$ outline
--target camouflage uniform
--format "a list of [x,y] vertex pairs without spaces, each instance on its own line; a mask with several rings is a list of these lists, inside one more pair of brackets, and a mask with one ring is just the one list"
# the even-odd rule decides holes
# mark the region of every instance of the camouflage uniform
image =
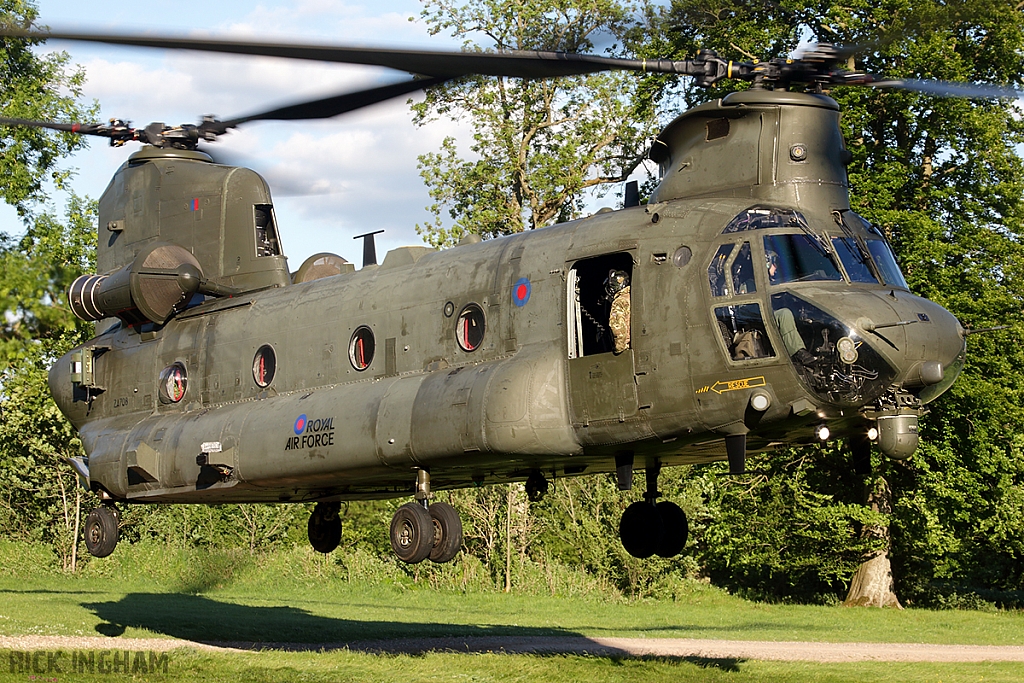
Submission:
[[615,294],[610,310],[609,319],[609,327],[612,332],[614,340],[614,353],[619,354],[630,346],[630,287],[626,286]]

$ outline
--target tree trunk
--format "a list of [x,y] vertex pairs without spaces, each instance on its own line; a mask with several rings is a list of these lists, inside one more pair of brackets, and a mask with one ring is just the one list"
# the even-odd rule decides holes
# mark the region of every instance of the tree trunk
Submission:
[[77,570],[77,544],[79,539],[80,529],[81,495],[81,487],[76,481],[76,501],[74,531],[72,541],[71,572],[74,574]]
[[[863,528],[864,537],[874,537],[884,539],[884,549],[871,553],[860,566],[853,577],[847,597],[843,604],[847,606],[878,607],[889,607],[903,609],[894,591],[894,585],[888,553],[890,548],[890,537],[888,527],[871,526]],[[892,491],[884,477],[879,477],[867,485],[866,502],[876,512],[891,514],[892,508]]]
[[507,490],[506,508],[505,545],[505,576],[504,591],[508,594],[511,590],[511,555],[512,547],[511,526],[513,494],[512,488],[513,484],[509,482]]

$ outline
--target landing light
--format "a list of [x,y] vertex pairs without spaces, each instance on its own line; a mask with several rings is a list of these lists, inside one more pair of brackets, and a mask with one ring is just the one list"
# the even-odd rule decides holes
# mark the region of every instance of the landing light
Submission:
[[750,405],[755,411],[762,412],[766,411],[771,406],[771,400],[769,395],[764,392],[755,392],[750,399]]
[[825,425],[820,425],[815,432],[817,437],[822,441],[826,441],[830,436],[830,432],[829,428]]
[[856,343],[849,337],[842,337],[837,341],[836,345],[841,361],[849,366],[855,363],[858,358],[858,352],[856,348]]
[[867,432],[867,436],[870,441],[876,441],[878,437],[879,433],[877,428],[871,426]]

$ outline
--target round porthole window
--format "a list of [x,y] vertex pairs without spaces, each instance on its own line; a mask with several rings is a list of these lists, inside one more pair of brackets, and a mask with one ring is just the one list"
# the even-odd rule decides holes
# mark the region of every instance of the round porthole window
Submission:
[[350,344],[350,361],[355,369],[361,371],[366,369],[372,362],[374,355],[375,346],[374,335],[368,326],[361,326],[354,331]]
[[456,325],[456,338],[459,345],[464,351],[471,352],[477,349],[483,341],[485,329],[484,313],[478,305],[471,303],[464,307],[458,317]]
[[183,398],[187,390],[187,374],[185,366],[181,362],[177,362],[165,368],[161,373],[159,385],[161,402],[166,403],[179,403]]
[[254,357],[253,364],[253,377],[256,384],[260,387],[264,388],[270,385],[274,378],[276,371],[276,354],[273,348],[269,345],[263,345],[257,351]]

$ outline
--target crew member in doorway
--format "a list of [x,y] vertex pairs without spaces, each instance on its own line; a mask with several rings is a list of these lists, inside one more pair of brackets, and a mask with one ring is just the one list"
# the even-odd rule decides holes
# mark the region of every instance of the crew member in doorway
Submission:
[[607,300],[611,302],[609,317],[609,327],[612,333],[614,342],[614,354],[620,354],[630,346],[630,291],[629,274],[621,270],[611,269],[607,278],[604,283]]

